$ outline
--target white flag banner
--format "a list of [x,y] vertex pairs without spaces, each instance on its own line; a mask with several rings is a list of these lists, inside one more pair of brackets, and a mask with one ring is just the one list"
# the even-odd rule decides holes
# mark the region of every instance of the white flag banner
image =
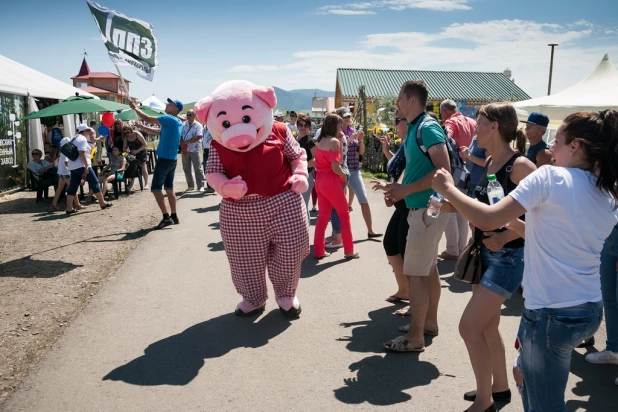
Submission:
[[137,75],[149,81],[153,81],[155,69],[158,65],[157,53],[158,49],[158,44],[153,32],[153,26],[149,23],[136,19],[130,18],[112,9],[107,8],[88,0],[86,1],[98,26],[112,63],[135,66]]

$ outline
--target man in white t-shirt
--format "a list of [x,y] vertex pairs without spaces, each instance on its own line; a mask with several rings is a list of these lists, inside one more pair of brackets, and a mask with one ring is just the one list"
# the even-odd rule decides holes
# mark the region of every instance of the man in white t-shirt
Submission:
[[197,185],[197,189],[203,193],[204,175],[202,167],[202,159],[200,159],[201,151],[201,141],[203,137],[203,125],[195,119],[195,111],[189,110],[187,113],[187,121],[183,123],[181,134],[182,158],[182,164],[188,186],[188,191],[194,190],[194,181],[191,169],[193,168]]
[[73,200],[82,181],[88,181],[89,186],[92,191],[99,202],[101,209],[105,209],[111,207],[112,203],[106,202],[101,194],[101,190],[97,176],[91,166],[90,154],[91,148],[88,141],[93,138],[95,131],[85,124],[80,124],[77,128],[77,134],[71,139],[71,143],[77,148],[78,155],[74,160],[68,159],[68,169],[71,175],[71,181],[67,193],[66,214],[72,214],[78,211],[73,208]]

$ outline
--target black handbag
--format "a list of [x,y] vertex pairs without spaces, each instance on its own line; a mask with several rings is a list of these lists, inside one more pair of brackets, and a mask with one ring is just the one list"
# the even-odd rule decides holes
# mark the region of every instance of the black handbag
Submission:
[[476,237],[472,237],[457,261],[454,273],[455,278],[464,282],[472,284],[479,284],[484,272],[481,254],[481,245],[482,239],[477,239]]
[[78,159],[79,155],[79,151],[77,147],[73,144],[73,141],[79,136],[75,136],[70,142],[65,144],[60,148],[60,152],[68,158],[69,160],[74,161]]

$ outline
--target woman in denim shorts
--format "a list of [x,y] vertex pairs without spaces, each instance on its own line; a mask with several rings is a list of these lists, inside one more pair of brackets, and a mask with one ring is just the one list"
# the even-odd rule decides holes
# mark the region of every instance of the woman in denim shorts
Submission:
[[[524,239],[505,228],[484,232],[475,227],[474,238],[482,239],[481,254],[484,272],[479,285],[473,285],[473,294],[460,320],[459,331],[467,347],[476,379],[476,389],[464,394],[464,400],[475,402],[468,410],[472,412],[496,410],[494,401],[510,401],[511,395],[508,379],[504,344],[499,329],[501,306],[518,288],[522,281],[524,266]],[[491,104],[480,108],[478,117],[477,140],[478,147],[486,149],[487,159],[484,170],[474,189],[475,198],[480,202],[489,206],[490,202],[487,194],[488,176],[495,175],[506,195],[516,188],[519,182],[535,170],[535,166],[520,152],[511,148],[511,142],[517,139],[519,148],[525,140],[522,130],[518,130],[518,119],[512,104]]]

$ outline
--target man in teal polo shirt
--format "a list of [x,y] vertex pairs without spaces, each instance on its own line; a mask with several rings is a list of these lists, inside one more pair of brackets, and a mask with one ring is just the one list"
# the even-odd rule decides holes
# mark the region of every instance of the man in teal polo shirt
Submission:
[[[173,188],[177,158],[178,149],[180,142],[182,123],[178,116],[183,108],[183,104],[178,100],[173,100],[168,98],[165,110],[165,115],[156,117],[147,115],[138,108],[134,102],[130,100],[129,104],[139,117],[145,121],[152,124],[159,124],[161,128],[157,152],[157,163],[156,163],[151,184],[151,190],[163,215],[163,219],[156,227],[157,230],[173,224],[179,224],[179,220],[176,212],[176,197]],[[170,206],[171,215],[168,213],[162,189],[165,189]]]
[[408,277],[410,288],[410,301],[411,323],[407,334],[385,343],[385,348],[390,350],[419,352],[424,350],[424,334],[437,335],[438,331],[437,314],[441,289],[441,285],[436,265],[438,252],[438,246],[447,222],[448,214],[441,214],[436,218],[429,217],[426,213],[429,200],[433,192],[431,185],[433,177],[437,169],[444,168],[450,171],[450,162],[446,144],[446,137],[440,125],[434,121],[426,123],[421,130],[421,138],[424,146],[427,150],[429,157],[422,151],[417,142],[417,130],[423,119],[428,116],[425,110],[428,97],[428,88],[423,81],[410,80],[401,87],[397,102],[398,111],[409,121],[405,144],[406,167],[402,184],[392,183],[385,194],[394,202],[405,198],[406,205],[409,210],[408,219],[409,228],[404,259],[404,273]]

